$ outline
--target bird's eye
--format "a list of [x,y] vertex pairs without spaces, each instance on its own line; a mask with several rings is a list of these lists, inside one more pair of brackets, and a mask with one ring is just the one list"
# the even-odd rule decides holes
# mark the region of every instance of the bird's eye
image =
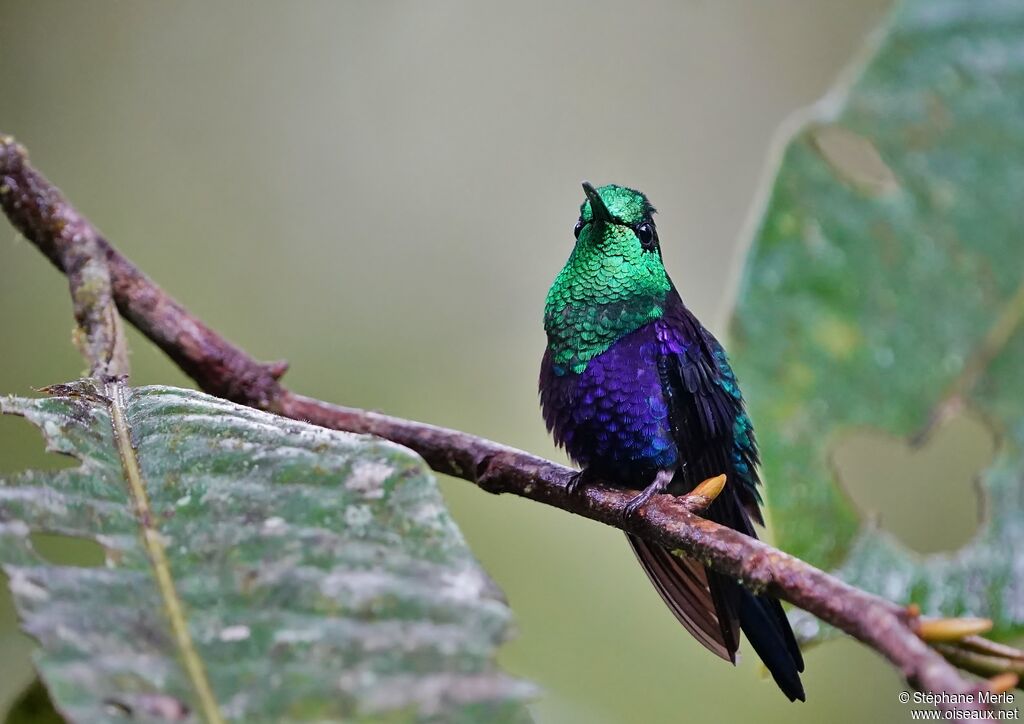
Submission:
[[580,235],[582,229],[584,225],[582,218],[577,221],[577,222],[574,228],[574,235],[577,240]]
[[655,234],[653,225],[648,222],[643,222],[635,228],[635,232],[642,245],[645,249],[649,249],[653,248],[655,240]]

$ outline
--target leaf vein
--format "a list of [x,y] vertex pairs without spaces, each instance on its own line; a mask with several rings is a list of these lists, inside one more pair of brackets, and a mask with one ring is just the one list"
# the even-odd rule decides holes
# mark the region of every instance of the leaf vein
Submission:
[[141,470],[125,413],[124,380],[118,380],[105,383],[116,446],[135,507],[139,524],[142,529],[142,540],[153,567],[154,575],[173,635],[187,674],[194,688],[203,717],[210,724],[225,724],[202,661],[195,647],[185,619],[184,609],[175,587],[161,536],[155,526]]

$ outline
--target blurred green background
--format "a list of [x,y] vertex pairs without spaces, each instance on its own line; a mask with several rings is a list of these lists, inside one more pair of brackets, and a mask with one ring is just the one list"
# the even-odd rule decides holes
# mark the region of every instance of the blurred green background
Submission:
[[[540,318],[545,291],[571,248],[582,178],[641,187],[660,209],[659,226],[668,267],[690,306],[717,332],[723,329],[742,231],[776,128],[791,112],[822,95],[887,9],[885,0],[696,0],[637,3],[305,2],[151,3],[0,0],[0,129],[26,144],[34,162],[134,261],[212,326],[263,359],[289,358],[288,384],[305,394],[460,428],[561,460],[543,429],[536,398],[536,373],[544,341]],[[519,634],[500,655],[507,670],[539,683],[546,693],[534,708],[540,722],[848,722],[904,720],[900,677],[874,654],[846,640],[807,653],[807,705],[789,705],[748,655],[735,671],[690,640],[650,587],[618,532],[527,501],[487,495],[461,481],[443,480],[444,493],[478,557],[505,591],[518,618]],[[979,427],[960,421],[940,444],[949,459],[908,460],[905,449],[882,450],[862,434],[836,452],[835,465],[863,509],[896,509],[888,525],[921,551],[960,545],[974,527],[969,478],[991,450]],[[64,279],[0,220],[0,393],[18,393],[77,376],[84,366],[69,342],[71,321]],[[882,479],[887,459],[944,472],[936,497],[949,502],[940,533],[914,515],[916,501],[894,501]],[[30,679],[29,642],[18,634],[6,591],[0,599],[0,705]],[[27,424],[0,419],[0,472],[53,463]],[[133,332],[134,382],[186,384],[186,378]]]

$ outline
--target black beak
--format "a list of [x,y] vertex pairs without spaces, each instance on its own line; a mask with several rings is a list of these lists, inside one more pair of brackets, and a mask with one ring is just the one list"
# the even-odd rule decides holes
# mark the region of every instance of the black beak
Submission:
[[609,223],[613,222],[613,218],[594,186],[585,180],[582,184],[583,189],[587,197],[590,202],[594,221]]

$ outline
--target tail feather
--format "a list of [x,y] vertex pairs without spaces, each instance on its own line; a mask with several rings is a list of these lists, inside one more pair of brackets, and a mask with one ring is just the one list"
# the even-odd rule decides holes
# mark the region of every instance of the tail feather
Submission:
[[752,594],[734,581],[707,569],[697,561],[631,535],[626,535],[640,563],[663,599],[683,626],[705,647],[722,658],[735,663],[741,629],[781,690],[791,700],[806,700],[799,674],[805,669],[802,655],[780,602],[776,599]]
[[780,601],[776,599],[768,597],[761,597],[761,600],[766,601],[769,605],[783,635],[786,647],[789,652],[798,672],[804,672],[804,662],[800,648],[794,633]]
[[718,576],[692,559],[675,555],[668,549],[627,534],[627,538],[648,577],[677,619],[695,639],[717,656],[734,663],[739,637],[739,620],[732,612],[736,609],[720,595],[721,585],[716,585]]
[[806,699],[799,673],[803,670],[803,661],[780,603],[776,600],[762,596],[756,596],[743,589],[739,603],[739,615],[741,627],[749,642],[763,662],[777,684],[790,701]]

